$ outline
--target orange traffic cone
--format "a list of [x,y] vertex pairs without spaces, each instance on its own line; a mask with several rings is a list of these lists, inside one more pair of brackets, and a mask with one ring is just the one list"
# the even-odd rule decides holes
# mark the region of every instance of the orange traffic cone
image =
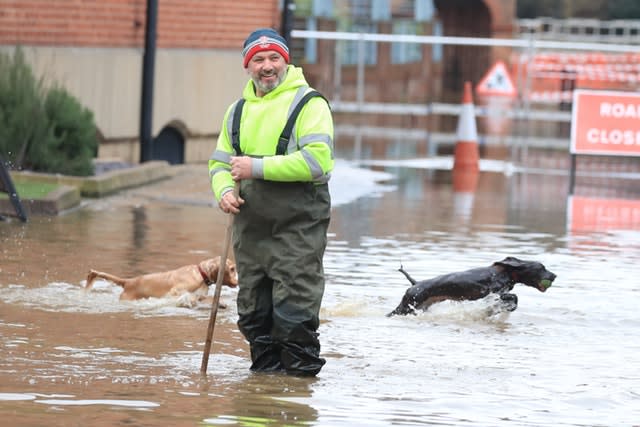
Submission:
[[472,97],[472,86],[470,81],[466,81],[464,85],[464,93],[462,103],[462,110],[458,120],[457,131],[457,140],[454,153],[454,170],[478,170],[479,156],[478,140],[477,133],[475,113],[475,109]]

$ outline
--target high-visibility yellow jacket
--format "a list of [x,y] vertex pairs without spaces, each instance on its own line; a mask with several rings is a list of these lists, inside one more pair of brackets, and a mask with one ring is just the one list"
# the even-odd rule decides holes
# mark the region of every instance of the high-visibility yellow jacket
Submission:
[[[327,183],[334,165],[333,146],[334,129],[331,112],[326,101],[319,97],[312,98],[302,109],[296,121],[285,155],[276,155],[276,148],[280,135],[293,108],[306,92],[311,91],[301,69],[288,64],[287,75],[284,81],[271,92],[262,97],[256,97],[254,90],[253,83],[250,79],[243,91],[244,104],[240,124],[240,146],[242,154],[253,157],[251,178],[287,182],[306,182]],[[237,101],[227,109],[215,150],[209,160],[208,166],[212,189],[218,201],[226,191],[233,190],[234,183],[229,171],[231,156],[236,155],[231,139],[233,115]]]

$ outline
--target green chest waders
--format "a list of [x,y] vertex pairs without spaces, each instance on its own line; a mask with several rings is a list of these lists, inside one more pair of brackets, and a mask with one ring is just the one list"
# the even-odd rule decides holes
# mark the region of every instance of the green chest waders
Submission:
[[[255,371],[283,371],[296,375],[316,375],[326,361],[319,356],[320,350],[318,335],[320,305],[324,291],[324,274],[322,261],[327,241],[327,233],[330,217],[330,197],[327,184],[317,185],[310,182],[278,182],[254,179],[242,181],[241,195],[245,202],[234,222],[234,252],[239,274],[240,286],[237,301],[240,330],[250,343],[252,362],[251,369]],[[293,110],[279,140],[276,154],[281,155],[285,153],[296,117],[302,107],[302,100]],[[232,142],[236,152],[240,153],[239,125],[242,105],[236,105],[233,121]],[[320,94],[309,92],[307,100]]]

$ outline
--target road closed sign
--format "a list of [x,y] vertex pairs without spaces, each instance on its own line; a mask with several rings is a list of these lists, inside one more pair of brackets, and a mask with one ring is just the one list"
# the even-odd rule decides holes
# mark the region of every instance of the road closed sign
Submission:
[[640,156],[640,94],[632,92],[623,92],[588,90],[575,90],[573,100],[571,135],[571,154],[582,154]]

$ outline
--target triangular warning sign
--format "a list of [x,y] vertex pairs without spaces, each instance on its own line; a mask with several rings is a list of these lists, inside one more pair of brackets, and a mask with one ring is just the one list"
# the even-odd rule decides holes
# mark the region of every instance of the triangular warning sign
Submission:
[[502,61],[497,61],[489,70],[480,81],[476,87],[476,93],[479,95],[504,96],[515,97],[517,94],[514,84],[505,65]]

